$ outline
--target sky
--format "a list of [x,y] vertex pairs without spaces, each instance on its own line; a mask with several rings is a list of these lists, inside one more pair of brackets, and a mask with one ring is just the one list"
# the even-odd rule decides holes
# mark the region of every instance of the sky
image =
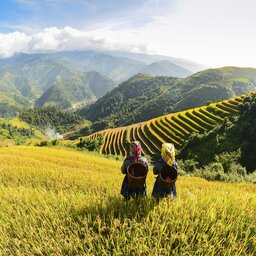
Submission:
[[70,50],[111,50],[137,52],[152,54],[158,54],[192,60],[211,67],[231,66],[256,67],[256,0],[250,0],[0,0],[0,58],[6,58],[20,52],[34,53],[39,52],[50,52]]

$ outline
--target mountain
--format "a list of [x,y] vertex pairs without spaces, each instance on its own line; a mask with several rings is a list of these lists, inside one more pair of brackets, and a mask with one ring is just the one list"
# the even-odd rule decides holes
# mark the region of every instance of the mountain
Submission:
[[[32,105],[36,102],[36,106],[40,106],[52,104],[63,107],[75,105],[81,106],[77,100],[81,100],[82,105],[101,97],[120,83],[139,73],[143,72],[151,74],[155,76],[162,75],[180,77],[184,77],[191,74],[194,71],[204,67],[190,61],[163,56],[157,55],[137,54],[121,52],[80,51],[68,51],[66,52],[44,53],[32,54],[20,53],[6,59],[0,59],[0,94],[4,92],[5,96],[0,96],[0,103],[6,105],[2,108],[2,112],[11,106],[16,105],[20,108],[26,107]],[[69,85],[72,86],[72,81],[76,82],[73,86],[77,88],[77,83],[79,83],[74,77],[80,77],[87,73],[86,82],[88,84],[93,95],[90,95],[83,92],[84,98],[72,95],[72,90],[65,88]],[[64,81],[61,87],[60,81]],[[58,93],[62,97],[57,97]]]
[[97,101],[88,108],[79,110],[79,113],[83,115],[90,120],[99,123],[94,125],[94,129],[99,129],[127,125],[147,120],[167,113],[180,111],[191,108],[204,105],[210,102],[214,102],[230,98],[238,95],[256,90],[256,69],[250,68],[226,67],[217,69],[210,69],[196,73],[186,78],[156,77],[140,74],[122,83],[116,88]]
[[106,93],[106,91],[110,90],[114,87],[114,83],[109,79],[99,74],[98,72],[94,71],[78,75],[79,74],[71,75],[64,79],[58,79],[58,81],[44,93],[40,98],[36,100],[35,105],[37,107],[43,107],[51,105],[56,106],[63,109],[71,108],[78,104],[83,104],[85,105],[95,100]]
[[64,80],[59,80],[51,87],[36,101],[35,106],[40,108],[51,105],[57,106],[62,109],[66,109],[72,107],[76,103],[83,101],[87,101],[89,102],[96,99],[95,95],[91,91],[86,80],[82,77],[75,76],[71,76]]
[[107,92],[112,90],[116,85],[113,80],[112,80],[98,72],[94,71],[91,71],[86,73],[86,78],[89,86],[96,98],[99,98],[105,95],[106,93]]
[[130,114],[135,112],[140,109],[146,104],[146,105],[151,103],[149,102],[156,99],[166,92],[171,85],[174,85],[178,78],[166,77],[154,77],[148,74],[139,74],[122,83],[97,101],[97,102],[89,107],[89,109],[80,109],[79,114],[83,115],[88,119],[92,121],[97,121],[103,118],[111,117],[115,121],[113,122],[118,122],[118,126],[123,125],[128,121]]
[[214,102],[233,97],[238,95],[256,90],[256,69],[252,68],[226,67],[222,67],[224,68],[210,69],[193,74],[193,75],[182,80],[182,81],[176,85],[181,88],[181,93],[184,97],[174,106],[174,111],[178,111],[203,105],[210,101],[210,102]]
[[125,80],[139,72],[145,65],[145,63],[127,58],[119,57],[115,57],[110,54],[107,54],[95,51],[87,51],[83,52],[75,51],[71,52],[61,52],[53,53],[53,57],[62,60],[67,61],[85,71],[96,71],[119,83],[121,81]]
[[80,52],[74,51],[68,52],[62,52],[54,53],[53,56],[61,59],[65,61],[69,61],[77,66],[82,67],[87,71],[92,70],[97,71],[114,80],[118,82],[124,81],[138,73],[150,73],[154,75],[163,75],[179,77],[184,77],[193,73],[197,71],[205,69],[207,67],[188,60],[180,59],[158,55],[137,54],[133,53],[108,51],[103,52],[91,51]]
[[49,54],[17,54],[10,58],[0,60],[1,68],[0,66],[0,71],[3,70],[7,71],[17,76],[25,78],[33,82],[37,87],[39,89],[44,92],[46,90],[55,83],[57,79],[61,78],[65,78],[79,71],[74,65],[65,61],[55,58]]
[[115,56],[132,59],[138,61],[142,62],[148,65],[149,65],[155,62],[159,62],[165,60],[190,71],[193,73],[203,70],[208,69],[209,67],[205,65],[189,60],[181,58],[176,58],[168,56],[158,55],[153,54],[137,53],[126,52],[114,51],[106,51],[105,54],[109,54],[113,56]]
[[165,76],[182,77],[186,77],[192,74],[192,72],[188,70],[170,62],[165,60],[162,61],[156,62],[155,62],[145,67],[141,70],[141,73],[147,73],[156,76]]
[[[206,66],[187,60],[158,55],[137,54],[133,53],[123,52],[77,51],[67,51],[65,52],[30,54],[20,53],[15,55],[10,58],[0,60],[0,70],[6,70],[12,72],[17,75],[25,77],[36,82],[39,88],[46,90],[56,81],[56,77],[64,78],[75,72],[83,72],[96,71],[119,83],[119,82],[123,81],[148,68],[147,66],[153,64],[159,66],[154,70],[154,75],[162,75],[163,73],[169,76],[180,76],[185,77],[184,76],[206,68]],[[164,70],[163,72],[161,69],[161,65]],[[170,71],[166,74],[167,69]]]
[[16,115],[20,108],[24,107],[28,107],[32,105],[34,100],[40,95],[40,90],[29,80],[23,77],[17,76],[10,72],[6,71],[0,71],[0,116],[3,117],[12,116]]

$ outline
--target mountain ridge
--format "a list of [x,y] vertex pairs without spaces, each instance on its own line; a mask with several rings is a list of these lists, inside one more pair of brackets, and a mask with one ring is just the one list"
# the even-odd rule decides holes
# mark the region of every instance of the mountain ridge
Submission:
[[167,113],[180,111],[191,108],[204,105],[210,102],[215,102],[233,97],[238,95],[256,90],[256,69],[251,69],[232,67],[228,67],[217,69],[210,69],[202,71],[185,78],[155,77],[143,74],[137,75],[122,83],[86,109],[80,109],[79,113],[89,120],[99,122],[94,126],[102,129],[105,125],[105,128],[112,128],[118,126],[128,125],[134,123],[147,120]]
[[[118,54],[116,56],[114,52],[86,51],[65,51],[67,52],[43,53],[32,54],[24,53],[20,53],[5,59],[0,59],[0,72],[9,72],[13,77],[17,77],[16,82],[13,78],[8,90],[15,89],[15,93],[21,98],[25,97],[24,104],[21,104],[21,107],[31,105],[59,80],[64,80],[75,75],[79,76],[83,73],[88,72],[99,72],[100,75],[93,73],[87,76],[89,83],[95,85],[90,87],[96,98],[102,97],[105,93],[113,88],[112,83],[116,86],[119,83],[126,80],[140,72],[144,69],[148,72],[154,75],[161,74],[184,77],[192,72],[174,64],[170,63],[171,59],[164,56],[150,56],[145,54],[141,55],[135,55],[131,53],[126,53],[126,56]],[[66,103],[72,95],[67,95],[67,98],[63,99],[63,104],[56,102],[56,105],[61,105],[66,106]],[[9,82],[5,80],[5,84],[1,84],[0,89],[5,90],[4,87]],[[99,76],[106,76],[104,83],[100,81]],[[9,97],[15,100],[11,93]],[[85,97],[81,102],[88,100]],[[18,105],[22,102],[20,99]],[[25,104],[26,100],[29,104]]]

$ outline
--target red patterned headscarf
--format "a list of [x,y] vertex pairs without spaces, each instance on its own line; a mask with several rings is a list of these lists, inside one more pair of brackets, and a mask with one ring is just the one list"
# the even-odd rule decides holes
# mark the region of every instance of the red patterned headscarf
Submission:
[[138,157],[141,156],[142,152],[142,149],[140,141],[133,141],[131,144],[131,151],[134,163],[135,162],[139,161],[138,160]]

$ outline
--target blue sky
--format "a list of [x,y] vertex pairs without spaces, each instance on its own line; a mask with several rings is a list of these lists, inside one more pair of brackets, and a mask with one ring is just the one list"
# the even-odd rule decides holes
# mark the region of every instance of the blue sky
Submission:
[[190,59],[214,67],[230,65],[241,66],[251,66],[256,67],[256,53],[254,49],[256,44],[256,4],[254,0],[118,0],[0,0],[0,57],[9,57],[18,52],[38,52],[68,50],[84,50],[88,49],[105,50],[118,50],[159,54]]
[[6,33],[18,30],[26,32],[33,32],[41,30],[47,27],[57,27],[61,28],[67,26],[73,27],[77,29],[86,29],[96,27],[101,23],[127,19],[126,26],[134,26],[144,24],[152,19],[152,16],[157,14],[161,15],[166,7],[170,7],[174,1],[163,0],[157,1],[159,0],[0,0],[0,9],[1,13],[0,20],[0,32]]

